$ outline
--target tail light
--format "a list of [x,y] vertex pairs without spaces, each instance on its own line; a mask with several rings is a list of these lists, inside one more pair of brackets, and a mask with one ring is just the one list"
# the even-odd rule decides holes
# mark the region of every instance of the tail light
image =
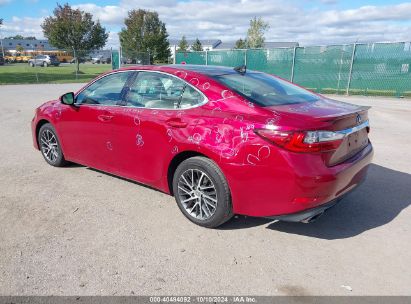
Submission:
[[278,131],[266,129],[257,129],[253,131],[265,140],[290,151],[303,153],[318,152],[324,152],[336,150],[340,145],[345,135],[340,133],[329,131]]

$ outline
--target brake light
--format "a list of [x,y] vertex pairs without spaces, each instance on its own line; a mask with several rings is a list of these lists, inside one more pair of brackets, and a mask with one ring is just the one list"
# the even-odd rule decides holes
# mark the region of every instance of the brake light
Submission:
[[330,131],[278,131],[266,129],[257,129],[253,131],[264,139],[274,144],[290,151],[303,153],[318,152],[324,152],[336,150],[340,145],[344,137],[344,134]]

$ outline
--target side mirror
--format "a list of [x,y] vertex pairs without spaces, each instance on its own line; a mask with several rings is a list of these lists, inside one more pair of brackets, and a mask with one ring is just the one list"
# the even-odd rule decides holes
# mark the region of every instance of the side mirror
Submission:
[[60,99],[61,103],[68,105],[74,105],[75,101],[75,97],[73,92],[68,92],[70,93],[67,93],[61,96]]

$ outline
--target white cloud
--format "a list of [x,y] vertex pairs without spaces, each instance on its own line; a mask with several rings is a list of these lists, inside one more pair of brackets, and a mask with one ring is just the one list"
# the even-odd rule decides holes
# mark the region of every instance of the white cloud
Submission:
[[[335,6],[323,6],[322,10],[315,6],[308,8],[297,5],[295,1],[269,0],[188,0],[184,1],[170,0],[121,0],[118,5],[101,6],[93,3],[85,3],[75,6],[91,13],[111,30],[108,45],[113,46],[118,45],[118,37],[115,31],[123,26],[124,19],[129,9],[143,8],[157,11],[161,19],[165,22],[171,38],[180,38],[183,34],[188,38],[216,38],[226,41],[232,41],[245,36],[251,17],[260,16],[270,23],[270,28],[266,35],[267,41],[296,41],[305,44],[351,43],[357,41],[393,41],[410,40],[411,24],[409,17],[411,13],[411,2],[393,5],[375,6],[364,6],[353,9],[337,10]],[[42,19],[23,18],[6,22],[3,31],[19,33],[23,32],[42,37],[40,26]],[[319,3],[336,4],[336,0],[306,0]]]
[[100,20],[102,23],[111,25],[114,24],[118,24],[122,23],[127,13],[127,9],[123,7],[117,6],[99,6],[95,4],[91,3],[83,4],[72,6],[75,8],[79,8],[82,10],[92,13],[95,18]]
[[38,38],[44,38],[44,36],[40,25],[43,22],[44,18],[34,18],[26,17],[22,18],[16,17],[12,17],[11,21],[4,21],[1,29],[1,33],[2,37],[11,36],[18,34],[25,36],[34,36]]
[[11,0],[0,0],[0,6],[5,5],[11,2]]

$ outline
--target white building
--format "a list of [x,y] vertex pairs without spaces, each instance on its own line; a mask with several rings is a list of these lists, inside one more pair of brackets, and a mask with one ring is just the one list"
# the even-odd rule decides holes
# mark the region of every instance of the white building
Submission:
[[4,49],[4,51],[8,51],[12,53],[16,52],[16,49],[18,46],[21,47],[27,52],[42,50],[45,51],[53,51],[58,49],[54,47],[53,47],[49,44],[48,40],[44,39],[28,40],[30,39],[2,39],[1,42]]

